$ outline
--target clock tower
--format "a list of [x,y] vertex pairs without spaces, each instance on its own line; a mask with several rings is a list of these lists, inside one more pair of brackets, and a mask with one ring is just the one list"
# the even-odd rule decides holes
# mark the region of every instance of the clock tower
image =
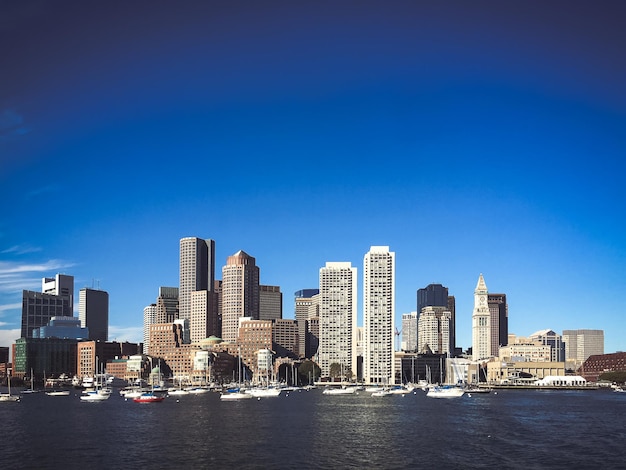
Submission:
[[482,273],[479,276],[478,282],[474,292],[474,308],[472,318],[472,359],[475,361],[485,359],[491,356],[491,336],[490,313],[487,300],[488,292]]

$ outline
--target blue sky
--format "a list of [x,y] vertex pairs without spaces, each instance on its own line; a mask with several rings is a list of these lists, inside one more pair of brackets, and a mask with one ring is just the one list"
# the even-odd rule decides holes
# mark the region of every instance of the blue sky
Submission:
[[624,159],[626,148],[626,29],[626,8],[622,2],[193,2],[67,2],[23,1],[0,4],[0,305],[0,345],[9,345],[19,336],[22,289],[40,290],[41,278],[61,272],[75,276],[75,288],[98,286],[110,293],[110,339],[140,341],[143,307],[155,301],[159,286],[178,286],[178,244],[181,237],[196,236],[216,240],[217,278],[228,256],[242,249],[257,259],[263,284],[280,285],[284,295],[284,317],[293,318],[293,292],[317,286],[319,269],[328,261],[351,261],[362,279],[363,257],[371,245],[388,245],[396,254],[396,317],[416,309],[416,289],[442,282],[457,299],[457,342],[464,349],[470,346],[473,291],[482,272],[490,291],[507,293],[510,332],[525,336],[541,329],[605,329],[605,352],[625,350],[626,262]]

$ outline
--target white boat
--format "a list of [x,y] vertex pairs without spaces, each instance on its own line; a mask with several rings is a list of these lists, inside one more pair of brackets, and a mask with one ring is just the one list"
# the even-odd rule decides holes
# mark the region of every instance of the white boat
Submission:
[[44,393],[48,396],[68,396],[70,395],[70,391],[68,390],[51,390]]
[[356,391],[356,387],[328,387],[324,389],[322,393],[326,395],[347,395],[356,394],[357,390]]
[[407,387],[403,386],[393,386],[389,391],[390,394],[395,395],[405,395],[411,393],[412,389],[409,390]]
[[390,390],[382,389],[377,391],[376,391],[371,394],[372,397],[381,397],[390,396],[393,394]]
[[173,388],[167,390],[167,394],[171,396],[178,396],[185,395],[189,395],[190,393],[189,391],[181,388]]
[[252,388],[245,391],[245,393],[249,394],[256,398],[277,397],[281,394],[282,389],[273,387],[266,388],[264,387],[262,388]]
[[102,401],[106,400],[110,397],[110,393],[103,393],[102,390],[94,390],[82,394],[80,397],[81,400],[86,401],[93,402],[98,401]]
[[430,387],[427,392],[425,396],[432,398],[455,398],[463,396],[465,392],[462,388],[448,385],[436,385]]
[[210,389],[205,387],[193,387],[186,390],[191,394],[202,394],[210,392]]
[[220,396],[220,400],[229,401],[233,401],[245,399],[250,399],[254,397],[250,394],[249,394],[244,391],[236,391],[230,392],[226,392],[221,394]]

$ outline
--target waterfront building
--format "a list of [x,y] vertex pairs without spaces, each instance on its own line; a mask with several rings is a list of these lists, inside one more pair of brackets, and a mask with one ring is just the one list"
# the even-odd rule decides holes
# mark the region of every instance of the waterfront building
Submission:
[[357,268],[351,266],[351,262],[326,262],[325,267],[319,269],[319,334],[318,361],[322,377],[329,377],[331,364],[336,363],[341,365],[345,373],[349,372],[356,374],[357,369],[356,348],[357,306]]
[[273,324],[272,339],[275,353],[279,357],[299,358],[299,348],[298,325],[296,321],[292,319],[272,319]]
[[489,384],[516,385],[532,385],[537,381],[549,376],[565,376],[565,362],[530,362],[526,361],[518,362],[505,362],[498,360],[487,361],[487,380]]
[[144,354],[150,354],[150,326],[153,324],[172,323],[178,319],[178,303],[179,287],[162,287],[159,288],[159,293],[155,303],[144,308],[143,334]]
[[590,355],[583,363],[577,372],[588,381],[593,382],[597,382],[602,374],[608,372],[626,372],[626,352],[615,352],[617,353]]
[[[258,351],[265,349],[274,350],[273,343],[273,324],[272,320],[264,320],[254,319],[250,317],[239,317],[239,322],[237,344],[237,354],[240,354],[241,361],[246,367],[252,371],[253,376],[257,376],[259,372],[257,356]],[[242,381],[252,379],[252,377],[241,377]]]
[[402,328],[401,332],[402,338],[400,350],[408,352],[418,352],[418,312],[411,312],[409,313],[402,314]]
[[418,350],[421,352],[427,349],[436,354],[444,354],[448,356],[452,355],[453,351],[451,345],[451,313],[447,308],[442,306],[428,306],[423,307],[418,322]]
[[79,340],[89,339],[89,329],[81,327],[81,321],[75,317],[52,317],[48,324],[48,325],[33,329],[33,338],[49,338],[72,339],[81,339]]
[[26,375],[30,376],[31,369],[37,381],[43,379],[44,373],[48,378],[57,377],[64,373],[70,377],[76,374],[77,362],[77,344],[78,340],[74,339],[48,338],[23,338],[16,339],[14,346],[13,371],[13,376],[23,379]]
[[259,319],[264,320],[275,320],[282,319],[282,315],[283,297],[279,286],[259,285]]
[[295,303],[295,318],[298,324],[299,344],[299,351],[300,357],[310,358],[310,348],[307,347],[308,339],[308,324],[310,316],[310,308],[313,304],[313,297],[319,293],[319,289],[302,289],[294,293]]
[[141,354],[142,345],[140,343],[118,342],[114,341],[108,342],[90,340],[77,342],[76,350],[76,357],[77,361],[75,365],[76,374],[80,377],[88,376],[92,377],[105,371],[107,362],[112,360],[139,354]]
[[552,347],[546,344],[542,344],[537,341],[532,341],[525,338],[520,338],[514,343],[510,343],[506,346],[501,347],[499,350],[499,360],[507,362],[552,362]]
[[450,346],[451,352],[455,353],[456,343],[456,333],[455,297],[449,295],[448,288],[443,286],[442,284],[429,284],[427,287],[418,289],[417,294],[417,312],[418,320],[423,308],[428,306],[435,307],[447,307],[447,310],[451,313],[450,322]]
[[42,278],[42,292],[23,290],[22,305],[21,331],[20,336],[23,338],[31,338],[33,329],[47,325],[52,317],[73,317],[73,294],[74,280],[73,276],[57,274],[54,278]]
[[577,368],[588,358],[592,355],[604,355],[604,331],[591,329],[578,329],[576,330],[564,330],[562,336],[565,346],[565,361],[572,364],[572,368]]
[[395,382],[394,340],[395,330],[395,253],[390,251],[388,246],[372,246],[364,257],[364,293],[363,316],[364,340],[363,379],[366,384],[390,384]]
[[153,359],[152,369],[160,364],[154,363],[154,358],[160,362],[161,372],[170,376],[185,377],[190,377],[193,365],[193,359],[195,352],[201,348],[197,343],[191,344],[188,340],[189,331],[187,326],[189,320],[179,319],[172,323],[154,324],[150,326],[150,355]]
[[[203,239],[195,237],[185,237],[180,240],[179,286],[178,297],[178,318],[189,321],[190,335],[196,342],[215,333],[217,310],[215,306],[213,291],[215,279],[215,241],[210,239]],[[193,292],[204,291],[204,294],[198,294],[194,304]]]
[[472,318],[472,359],[475,361],[482,360],[492,356],[491,314],[487,302],[488,290],[481,272],[474,293],[474,308]]
[[82,327],[89,329],[89,339],[104,342],[108,341],[109,305],[109,295],[107,291],[85,288],[79,290],[79,316]]
[[259,319],[259,286],[260,272],[259,268],[255,263],[255,258],[241,250],[227,258],[227,263],[222,269],[221,305],[222,311],[222,337],[224,341],[235,342],[238,336],[239,319],[243,317],[249,317],[253,319]]

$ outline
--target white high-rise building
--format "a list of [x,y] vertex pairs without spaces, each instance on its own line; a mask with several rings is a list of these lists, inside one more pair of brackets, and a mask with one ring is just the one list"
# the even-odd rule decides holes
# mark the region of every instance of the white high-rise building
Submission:
[[143,354],[150,354],[150,326],[157,323],[158,309],[156,304],[152,304],[145,307],[143,311]]
[[395,326],[394,322],[395,302],[395,253],[389,251],[389,246],[372,246],[364,258],[364,303],[363,308],[364,334],[363,381],[368,384],[391,384],[395,382],[394,340]]
[[[215,328],[217,313],[213,295],[215,271],[215,242],[210,239],[202,239],[195,237],[185,237],[180,240],[180,280],[178,296],[179,302],[178,318],[188,321],[191,329],[191,337],[197,340],[203,339],[210,335],[215,333]],[[196,303],[191,300],[195,291],[206,291],[203,295],[203,302],[196,298]],[[192,311],[195,305],[195,314],[199,314],[198,318],[192,320]],[[204,310],[198,310],[201,305]]]
[[357,318],[357,268],[351,266],[351,262],[327,262],[319,272],[319,336],[318,359],[322,377],[328,377],[330,373],[330,365],[336,363],[342,366],[345,373],[349,369],[355,377],[357,370],[356,338]]
[[419,352],[422,353],[426,350],[430,350],[433,354],[452,354],[451,339],[451,333],[450,335],[452,314],[446,307],[434,306],[423,307],[418,321],[418,344]]
[[412,312],[408,313],[402,314],[402,328],[401,333],[402,337],[400,350],[405,351],[414,352],[418,350],[418,316],[417,312]]
[[492,356],[491,341],[491,315],[488,304],[488,290],[481,272],[474,294],[474,308],[472,318],[472,359],[475,361],[486,359]]

